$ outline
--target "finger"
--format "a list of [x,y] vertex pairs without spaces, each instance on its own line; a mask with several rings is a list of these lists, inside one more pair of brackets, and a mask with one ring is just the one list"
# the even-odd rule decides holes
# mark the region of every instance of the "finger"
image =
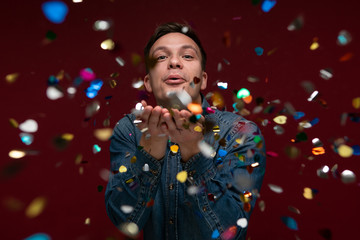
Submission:
[[176,130],[176,126],[175,123],[172,118],[171,114],[168,112],[164,114],[163,117],[168,128],[168,131],[171,132],[175,130]]
[[149,120],[149,118],[153,109],[151,106],[146,106],[148,107],[145,107],[142,113],[138,118],[138,120],[139,118],[142,122],[138,124],[138,127],[140,130],[146,127],[147,127]]
[[147,102],[144,100],[142,100],[141,103],[144,108],[147,106]]
[[157,106],[152,110],[150,117],[149,116],[149,120],[148,125],[149,129],[154,129],[158,128],[161,115],[161,107]]
[[179,129],[183,128],[183,124],[185,121],[185,119],[181,117],[180,112],[176,109],[172,109],[173,111],[174,117],[173,115],[175,123],[177,128],[179,128]]

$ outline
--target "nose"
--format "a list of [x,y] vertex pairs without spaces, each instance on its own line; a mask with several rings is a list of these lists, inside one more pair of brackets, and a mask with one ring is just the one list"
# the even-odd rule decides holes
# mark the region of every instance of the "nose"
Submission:
[[169,61],[169,63],[168,68],[170,69],[174,69],[178,68],[182,69],[183,66],[181,60],[180,61],[179,57],[175,56],[172,56]]

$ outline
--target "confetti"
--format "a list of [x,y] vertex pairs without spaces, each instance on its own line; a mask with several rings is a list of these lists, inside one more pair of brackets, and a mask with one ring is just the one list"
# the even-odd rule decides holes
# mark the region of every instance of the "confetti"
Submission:
[[262,200],[260,200],[258,204],[259,208],[261,212],[264,212],[265,208],[265,202]]
[[354,98],[352,101],[352,105],[355,109],[359,109],[360,107],[360,97],[356,97],[358,98]]
[[97,191],[99,192],[103,192],[102,191],[104,187],[102,185],[98,185],[97,187]]
[[118,64],[123,67],[125,65],[125,61],[120,57],[116,57],[115,59]]
[[356,175],[350,170],[344,170],[341,174],[341,178],[342,182],[346,184],[355,182],[356,180]]
[[49,86],[46,91],[46,93],[47,97],[51,100],[56,100],[63,97],[64,95],[63,93],[58,87],[54,86]]
[[304,188],[304,190],[303,194],[304,198],[309,199],[309,200],[313,199],[313,190],[310,188],[306,188],[308,187]]
[[98,20],[94,22],[93,29],[96,31],[104,31],[108,30],[111,26],[110,22],[105,20]]
[[101,147],[99,145],[95,144],[95,146],[94,144],[92,149],[94,154],[95,154],[101,151]]
[[199,187],[192,185],[187,188],[187,193],[190,195],[194,195],[198,193],[199,193],[200,190]]
[[313,41],[313,42],[310,46],[310,50],[314,50],[318,49],[320,45],[319,44],[317,41],[316,37]]
[[297,214],[301,214],[299,209],[296,208],[292,206],[288,206],[288,210],[292,212]]
[[179,146],[175,144],[171,146],[170,145],[170,149],[172,153],[176,154],[178,152],[179,148]]
[[322,147],[316,147],[312,149],[312,153],[315,155],[320,155],[325,154],[325,149]]
[[21,140],[25,145],[29,145],[32,144],[32,143],[34,139],[33,135],[28,133],[20,133],[19,135]]
[[86,225],[90,225],[90,218],[88,218],[90,217],[86,218],[84,224]]
[[281,218],[282,222],[290,229],[293,230],[298,230],[297,221],[296,223],[295,219],[292,218],[287,216],[282,216]]
[[245,88],[241,88],[237,93],[237,98],[239,99],[247,97],[250,95],[250,91],[249,90]]
[[317,169],[317,176],[319,176],[321,178],[326,179],[328,178],[328,174],[330,169],[327,165],[323,166],[321,168]]
[[285,131],[284,128],[278,125],[277,125],[273,127],[274,130],[277,135],[281,135],[284,134]]
[[337,44],[341,46],[344,46],[350,43],[352,40],[351,34],[347,31],[345,30],[343,30],[339,32],[337,39]]
[[148,164],[144,164],[143,168],[141,169],[145,172],[148,172],[149,170],[149,165]]
[[228,83],[226,82],[218,82],[217,84],[218,88],[223,89],[227,89],[228,87]]
[[37,131],[38,129],[38,125],[36,121],[32,119],[29,119],[19,125],[19,129],[23,131],[23,132],[32,133]]
[[338,150],[339,155],[344,158],[346,158],[351,157],[353,153],[353,149],[350,147],[344,144],[343,144],[339,146],[337,150]]
[[305,113],[301,112],[295,112],[295,114],[293,116],[295,120],[297,120],[305,116]]
[[120,231],[126,235],[127,236],[132,237],[132,238],[137,236],[139,233],[139,228],[135,223],[131,222],[123,222],[119,227]]
[[135,208],[129,205],[122,205],[120,208],[122,212],[126,213],[124,214],[128,214],[132,212],[133,212],[134,209]]
[[332,69],[328,68],[324,69],[321,69],[320,72],[320,77],[326,80],[328,80],[332,78],[333,77],[333,73]]
[[264,50],[262,50],[264,49],[260,47],[256,47],[255,50],[256,55],[259,56],[263,55]]
[[18,78],[20,74],[18,73],[13,73],[11,74],[7,74],[5,78],[6,82],[10,84],[14,83]]
[[221,235],[221,239],[224,240],[230,240],[234,238],[236,234],[237,230],[237,227],[236,226],[232,226],[230,227],[224,231]]
[[115,42],[111,39],[107,39],[103,41],[100,45],[100,47],[104,50],[113,50],[115,47]]
[[200,126],[195,126],[194,129],[194,131],[201,133],[203,130]]
[[199,143],[198,141],[198,146],[201,152],[204,156],[209,158],[214,156],[216,153],[212,147],[204,141],[200,141]]
[[189,110],[190,111],[194,114],[197,115],[202,113],[203,111],[203,110],[200,104],[194,103],[189,103],[187,106],[187,107]]
[[100,105],[98,101],[93,101],[95,102],[89,103],[86,107],[85,112],[85,116],[87,117],[91,117],[100,110]]
[[314,146],[315,147],[319,147],[323,146],[323,144],[320,140],[319,138],[314,138],[313,140],[312,138],[312,143]]
[[38,233],[34,234],[24,239],[25,240],[51,240],[51,237],[48,235],[44,233]]
[[12,118],[10,118],[9,121],[10,125],[14,128],[18,128],[19,126],[18,122],[14,119]]
[[282,125],[286,123],[287,119],[288,118],[284,115],[280,115],[276,117],[272,120],[276,123],[279,124],[281,124]]
[[57,24],[63,23],[65,19],[67,14],[68,14],[68,7],[64,2],[60,1],[47,1],[49,2],[44,2],[41,7],[42,7],[42,10],[46,18],[51,22]]
[[90,68],[85,68],[80,70],[79,74],[82,79],[82,80],[87,81],[91,81],[95,79],[96,77],[96,76],[92,69]]
[[113,130],[112,128],[103,128],[101,129],[95,129],[94,131],[94,135],[98,140],[103,141],[108,141],[110,138],[112,134]]
[[176,176],[176,178],[179,182],[184,183],[187,179],[188,173],[186,171],[183,171],[179,172]]
[[276,5],[277,1],[275,0],[264,0],[262,3],[261,7],[262,11],[267,12],[268,12]]
[[219,237],[220,235],[219,231],[216,229],[215,229],[212,234],[212,239],[215,239]]
[[342,62],[344,62],[350,60],[354,55],[355,54],[349,52],[340,57],[339,61]]
[[26,209],[25,214],[28,218],[34,218],[41,214],[45,208],[45,207],[47,203],[47,199],[43,197],[38,197],[34,199],[33,200],[28,206]]
[[353,155],[358,156],[360,156],[360,145],[353,145],[352,147],[353,151]]
[[302,28],[304,23],[304,19],[302,15],[299,16],[288,25],[287,30],[291,31],[298,30]]
[[242,228],[246,228],[248,224],[248,222],[246,218],[241,218],[237,220],[237,225],[241,227]]
[[122,173],[127,172],[127,168],[125,166],[121,165],[119,169],[119,172]]
[[254,76],[248,76],[247,79],[247,81],[253,83],[261,81],[260,80],[258,77]]
[[283,190],[280,186],[272,184],[268,184],[269,187],[273,192],[278,193],[279,193],[279,194],[283,192]]

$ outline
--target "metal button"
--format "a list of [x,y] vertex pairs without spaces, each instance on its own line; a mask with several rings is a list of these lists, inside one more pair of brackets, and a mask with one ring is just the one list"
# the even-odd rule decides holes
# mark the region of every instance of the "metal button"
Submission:
[[207,211],[207,208],[205,206],[201,209],[205,212]]
[[174,221],[171,217],[169,221],[170,224],[174,224]]
[[172,182],[169,186],[169,190],[173,190],[174,188],[174,184]]

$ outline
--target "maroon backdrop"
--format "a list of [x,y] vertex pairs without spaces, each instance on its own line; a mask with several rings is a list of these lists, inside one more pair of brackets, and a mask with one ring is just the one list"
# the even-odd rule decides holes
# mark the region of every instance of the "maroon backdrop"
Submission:
[[[23,239],[39,232],[47,233],[52,239],[127,239],[112,224],[106,214],[104,203],[104,191],[107,183],[99,172],[109,167],[109,141],[99,141],[93,134],[94,130],[104,128],[104,120],[110,118],[111,129],[124,114],[128,113],[138,100],[139,90],[132,88],[132,81],[145,75],[143,59],[136,65],[136,53],[142,57],[143,48],[157,24],[169,21],[189,22],[198,33],[208,54],[207,72],[210,78],[209,88],[203,93],[218,91],[224,96],[228,111],[232,111],[232,92],[244,87],[249,89],[254,99],[246,108],[252,113],[246,117],[259,125],[266,139],[267,151],[279,154],[267,157],[267,168],[259,201],[265,202],[265,209],[255,208],[248,228],[248,239],[355,239],[357,232],[360,194],[358,180],[348,184],[343,183],[338,175],[330,173],[328,179],[319,178],[316,171],[323,165],[333,166],[338,163],[338,174],[347,169],[359,176],[360,156],[343,158],[334,151],[333,144],[336,139],[343,138],[349,146],[360,144],[359,123],[348,119],[341,125],[342,113],[360,113],[352,104],[353,98],[360,97],[359,84],[359,3],[355,1],[279,1],[269,13],[261,11],[261,4],[251,0],[207,1],[131,1],[109,0],[95,1],[85,0],[81,3],[66,2],[70,10],[63,24],[54,24],[47,20],[41,10],[42,1],[8,1],[2,2],[0,19],[2,28],[1,47],[1,83],[2,125],[0,176],[1,197],[0,201],[1,239]],[[64,70],[64,76],[59,85],[66,91],[82,68],[90,67],[105,84],[95,99],[88,99],[83,90],[90,84],[82,83],[74,98],[65,97],[52,101],[46,96],[47,78]],[[39,125],[32,144],[26,147],[19,137],[20,130],[8,124],[11,118],[21,123],[28,119],[35,119]],[[282,113],[286,102],[290,102],[295,109],[306,114],[302,119],[296,120],[289,115],[282,135],[275,134],[273,118]],[[304,131],[309,140],[296,143],[291,142],[299,132],[298,123],[303,120],[312,120],[319,117],[319,123]],[[25,213],[30,203],[37,197],[46,198],[46,205],[38,216],[29,219]],[[304,81],[311,82],[320,93],[327,106],[316,101],[306,101],[310,94],[301,86]],[[272,104],[275,108],[269,113],[253,113],[256,98],[263,98],[264,109],[277,99],[281,102]],[[108,31],[94,31],[93,23],[100,19],[111,20],[114,26]],[[353,40],[346,46],[339,46],[336,42],[340,30],[348,30]],[[312,155],[312,138],[318,138],[324,143],[325,155]],[[85,115],[86,106],[95,100],[100,102],[100,110],[88,120]],[[75,137],[61,148],[53,140],[66,132]],[[12,159],[7,154],[14,149],[25,149],[31,153],[20,159]],[[108,38],[114,39],[116,47],[112,52],[100,49],[100,43]],[[303,17],[304,23],[301,29],[289,31],[287,26],[299,16]],[[289,229],[281,219],[285,215],[297,221],[298,230]],[[334,76],[328,81],[320,77],[319,71],[331,67]],[[6,75],[18,72],[18,78],[12,84],[5,80]],[[305,187],[313,189],[313,199],[306,199],[303,195]],[[215,84],[217,80],[229,83],[228,90],[219,89]],[[284,192],[278,193],[271,190],[268,184],[280,186]],[[262,56],[255,54],[255,47],[261,47],[265,50]],[[92,148],[95,143],[102,147],[99,153],[94,154]],[[125,66],[121,67],[115,60],[117,56],[125,60]],[[309,50],[315,38],[320,46],[315,50]],[[288,154],[290,148],[300,151],[297,157]],[[255,76],[260,80],[254,83],[247,80],[249,76]],[[111,88],[108,82],[113,79],[117,81],[117,87]],[[270,120],[267,126],[260,125],[263,119]],[[76,157],[82,155],[82,163],[76,163]],[[49,40],[49,31],[57,35]],[[218,71],[218,63],[222,63],[222,70]],[[91,224],[84,224],[88,217]]]

